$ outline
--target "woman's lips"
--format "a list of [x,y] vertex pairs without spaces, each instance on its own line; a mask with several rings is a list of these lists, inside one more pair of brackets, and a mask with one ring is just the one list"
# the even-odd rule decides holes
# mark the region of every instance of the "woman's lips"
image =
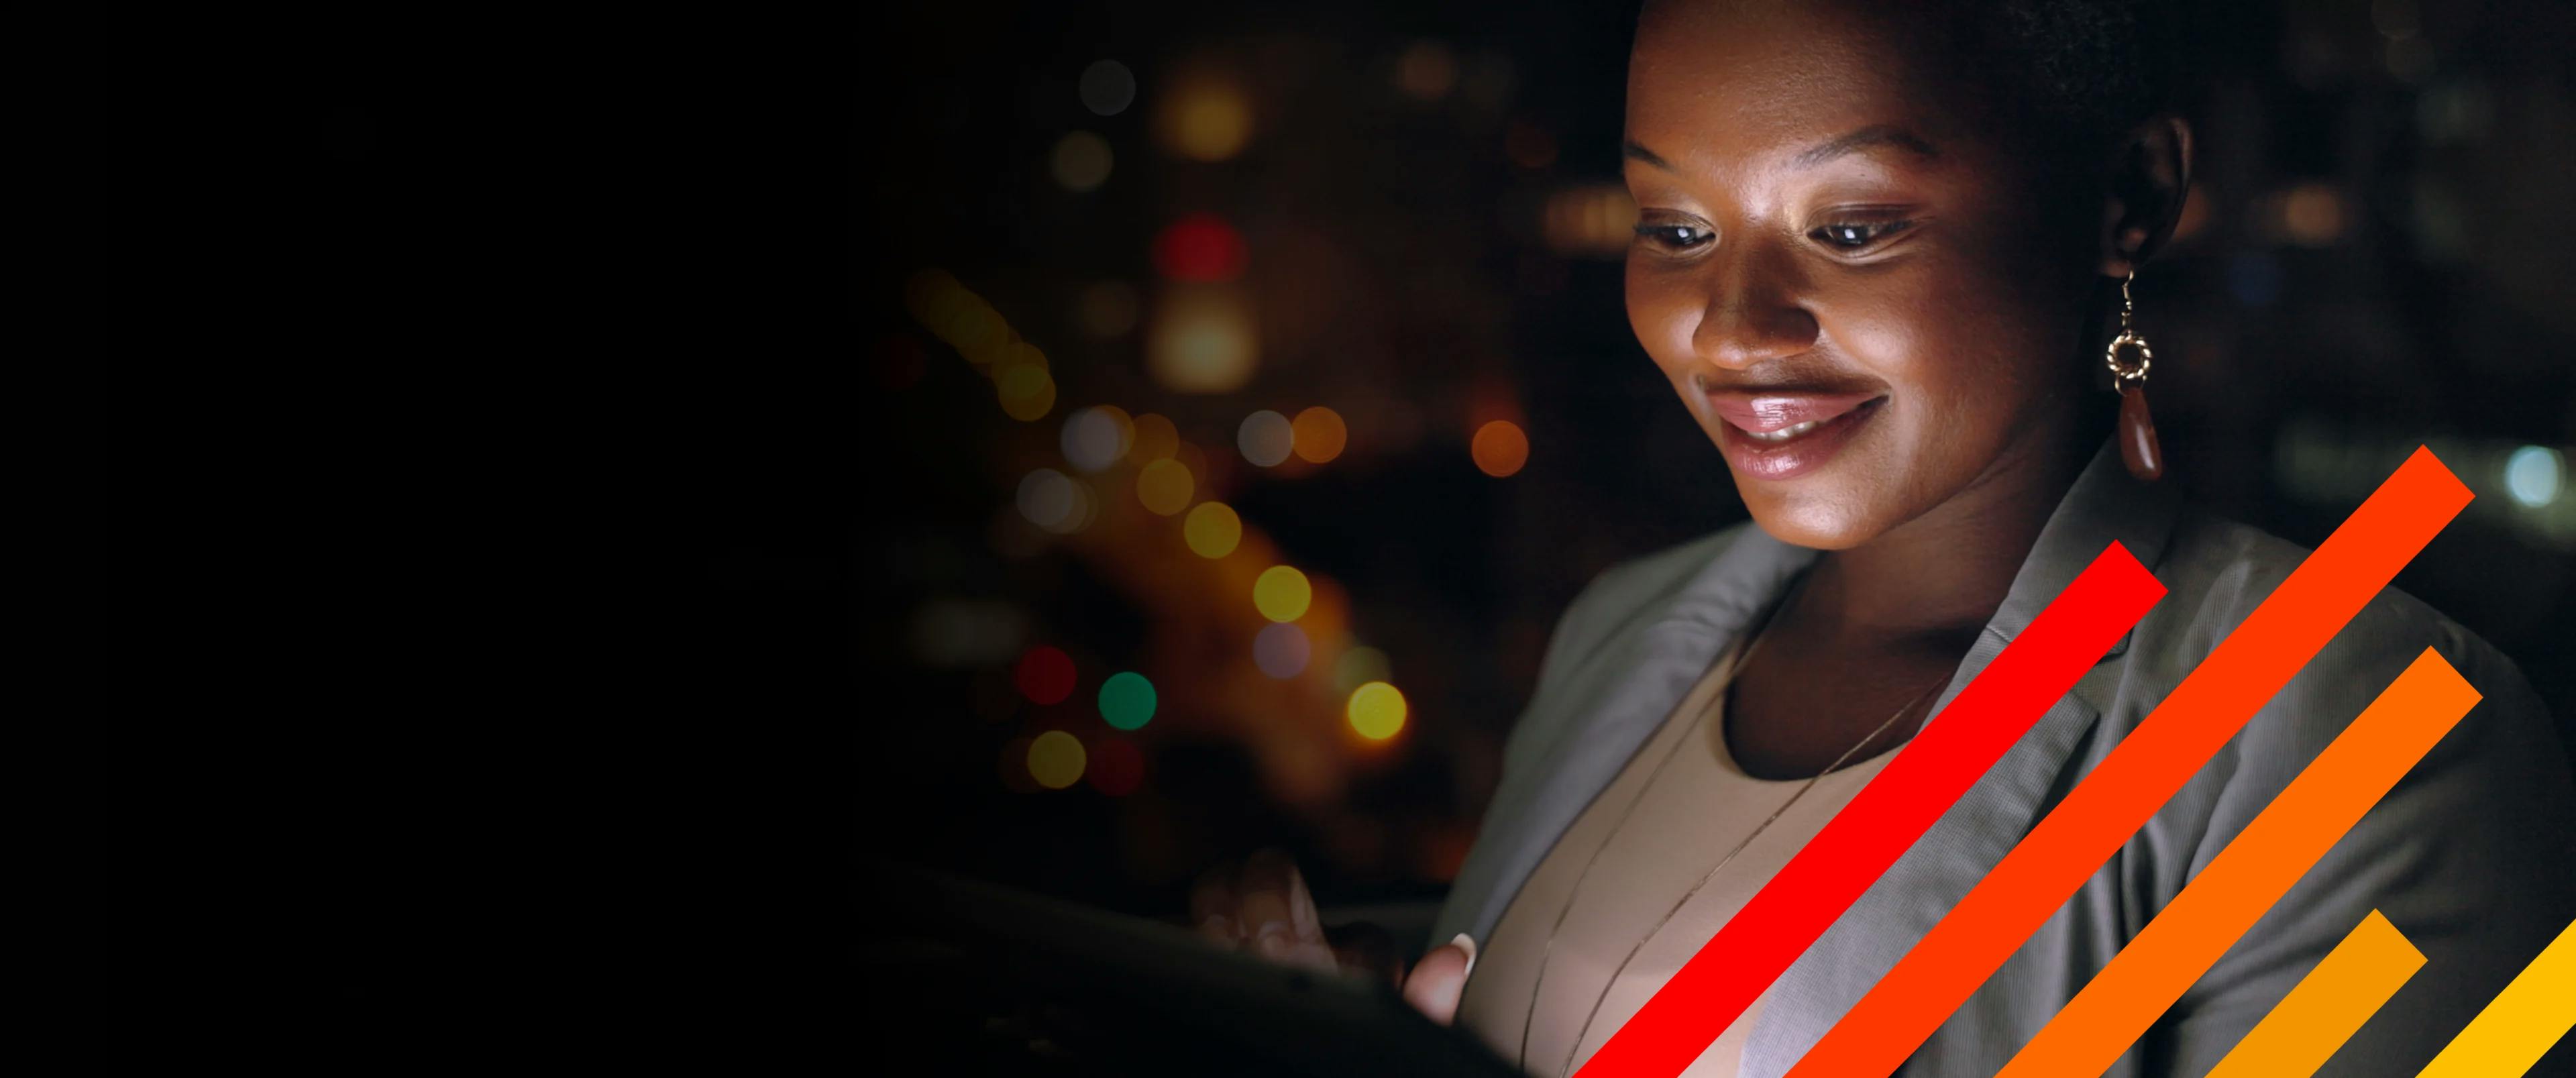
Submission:
[[1736,470],[1755,478],[1774,481],[1790,479],[1816,469],[1832,458],[1887,398],[1870,392],[1841,394],[1721,391],[1707,393],[1713,410],[1721,420],[1720,447]]

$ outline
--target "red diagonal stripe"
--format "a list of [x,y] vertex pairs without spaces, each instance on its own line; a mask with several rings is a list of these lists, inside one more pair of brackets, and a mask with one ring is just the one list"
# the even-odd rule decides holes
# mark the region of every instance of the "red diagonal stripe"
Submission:
[[1987,771],[2165,593],[2162,584],[2115,542],[2069,585],[1813,839],[1579,1070],[1581,1078],[1671,1078],[1691,1063],[1908,848]]

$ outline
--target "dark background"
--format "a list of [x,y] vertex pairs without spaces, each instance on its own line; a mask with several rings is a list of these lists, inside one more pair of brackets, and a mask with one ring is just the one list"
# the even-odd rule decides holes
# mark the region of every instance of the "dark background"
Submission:
[[[823,91],[843,126],[781,146],[793,123],[674,99],[672,120],[713,139],[708,172],[740,159],[701,243],[748,318],[704,412],[671,417],[724,443],[674,472],[715,489],[707,570],[728,604],[719,631],[762,641],[754,669],[847,671],[828,703],[801,705],[841,756],[789,763],[847,774],[858,850],[1146,915],[1177,915],[1196,871],[1264,844],[1291,848],[1328,905],[1434,900],[1464,855],[1556,613],[1599,570],[1743,518],[1725,468],[1629,334],[1621,302],[1617,160],[1630,6],[1539,3],[1021,4],[966,1],[895,9],[859,31],[853,58],[772,97]],[[2172,481],[2218,511],[2313,546],[2416,445],[2429,444],[2478,497],[2398,581],[2517,659],[2567,729],[2576,713],[2576,622],[2567,613],[2576,513],[2563,462],[2576,433],[2576,225],[2565,203],[2576,146],[2567,4],[2336,1],[2207,6],[2193,19],[2198,176],[2183,232],[2137,281],[2139,327],[2156,348],[2152,392]],[[1063,451],[1067,419],[1096,404],[1168,418],[1189,447],[1193,502],[1224,501],[1241,515],[1244,549],[1208,560],[1137,500],[1138,459],[1086,474]],[[1181,393],[1156,372],[1157,318],[1206,295],[1231,304],[1258,362],[1235,389]],[[1043,354],[1052,403],[1030,421],[1005,414],[992,353],[961,352],[925,271],[945,273]],[[1253,663],[1252,575],[1276,562],[1318,580],[1305,669],[1276,679]],[[1253,465],[1236,444],[1247,415],[1321,406],[1347,420],[1348,447],[1328,462]],[[1155,259],[1157,235],[1198,213],[1241,240],[1241,267],[1223,282],[1180,282]],[[1344,722],[1349,648],[1374,647],[1410,709],[1397,736],[1374,743]],[[1168,109],[1223,109],[1232,94],[1248,124],[1239,149],[1194,160],[1169,131]],[[1059,535],[1033,524],[1018,495],[1039,468],[1087,485],[1089,522]],[[1111,728],[1095,704],[1105,678],[1127,670],[1151,680],[1160,704],[1140,730]],[[1042,789],[1028,772],[1030,739],[1056,730],[1085,745],[1086,771],[1066,789]],[[832,344],[763,351],[762,313],[846,311]],[[1014,679],[1024,655],[1044,646],[1074,661],[1070,697],[1039,704]],[[1478,468],[1470,439],[1495,420],[1526,432],[1527,466],[1500,478]],[[1083,100],[1084,72],[1105,59],[1133,75],[1133,101],[1106,115]],[[1067,185],[1057,159],[1078,132],[1109,147],[1106,178]],[[813,192],[796,165],[845,178],[823,215],[782,208]]]

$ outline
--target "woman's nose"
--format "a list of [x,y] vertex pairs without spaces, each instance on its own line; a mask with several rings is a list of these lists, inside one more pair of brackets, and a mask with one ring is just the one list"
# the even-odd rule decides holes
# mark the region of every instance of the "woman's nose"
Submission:
[[1789,271],[1760,249],[1739,248],[1735,257],[1714,259],[1709,270],[1707,303],[1693,338],[1693,347],[1705,360],[1730,368],[1740,368],[1806,351],[1814,346],[1819,330],[1813,315],[1799,303]]

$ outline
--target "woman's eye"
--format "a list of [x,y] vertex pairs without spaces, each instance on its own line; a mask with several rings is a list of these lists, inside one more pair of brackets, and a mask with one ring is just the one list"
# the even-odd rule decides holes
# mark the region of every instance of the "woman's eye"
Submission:
[[1814,230],[1809,235],[1827,245],[1848,250],[1864,248],[1891,234],[1911,226],[1911,221],[1827,224]]
[[1640,223],[1635,228],[1636,236],[1671,250],[1687,250],[1701,245],[1713,238],[1713,233],[1706,229],[1691,225],[1658,223]]

